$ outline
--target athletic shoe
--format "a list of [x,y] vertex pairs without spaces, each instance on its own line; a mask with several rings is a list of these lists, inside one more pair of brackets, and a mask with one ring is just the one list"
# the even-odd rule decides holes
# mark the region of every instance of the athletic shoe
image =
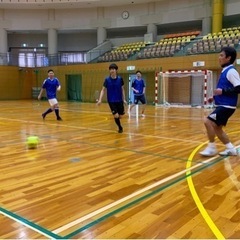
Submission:
[[141,117],[145,117],[145,114],[141,114]]
[[220,152],[219,151],[219,155],[224,156],[236,156],[237,154],[237,150],[235,148],[231,148],[229,149],[225,149],[224,151]]
[[210,156],[214,156],[218,153],[216,148],[210,147],[209,146],[207,147],[201,152],[199,153],[203,156],[210,157]]
[[123,128],[120,128],[118,131],[118,133],[122,133],[123,132]]
[[57,118],[58,121],[62,121],[62,118],[60,117]]
[[43,120],[44,120],[46,116],[43,112],[42,116]]

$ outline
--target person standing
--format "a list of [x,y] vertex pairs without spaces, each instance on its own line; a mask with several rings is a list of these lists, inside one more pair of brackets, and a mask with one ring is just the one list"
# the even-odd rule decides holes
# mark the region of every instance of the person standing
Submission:
[[141,71],[138,70],[136,73],[136,79],[134,79],[131,86],[133,91],[134,97],[134,104],[131,105],[129,110],[129,114],[131,114],[131,111],[133,107],[137,105],[139,101],[142,103],[142,108],[141,115],[142,117],[146,116],[144,114],[146,103],[145,94],[145,90],[146,86],[144,80],[142,79],[142,75]]
[[233,65],[234,61],[236,60],[237,54],[235,49],[231,47],[223,47],[219,55],[219,63],[222,68],[222,70],[217,84],[217,88],[213,91],[213,96],[207,100],[210,102],[214,101],[216,107],[214,111],[207,116],[204,120],[204,124],[206,129],[209,142],[208,145],[200,154],[204,156],[215,156],[218,152],[215,143],[215,135],[225,145],[226,149],[218,154],[222,156],[237,155],[237,152],[234,146],[231,142],[227,134],[223,130],[223,126],[226,126],[228,120],[236,110],[238,95],[240,92],[240,80],[239,75]]
[[111,63],[109,67],[109,71],[110,75],[104,79],[103,87],[100,93],[99,99],[96,105],[100,105],[106,89],[107,91],[107,100],[112,113],[116,124],[118,127],[118,132],[121,133],[123,132],[123,128],[121,124],[120,120],[125,113],[124,110],[124,103],[126,103],[125,96],[124,86],[124,82],[122,78],[117,74],[118,67],[115,63]]
[[46,115],[54,111],[57,119],[59,121],[63,120],[62,119],[59,114],[59,108],[58,101],[56,97],[56,92],[61,90],[61,86],[59,80],[54,76],[54,72],[52,69],[48,70],[48,78],[43,81],[42,87],[38,96],[38,100],[40,100],[43,92],[45,88],[46,92],[47,98],[50,105],[50,108],[45,111],[42,115],[43,120],[45,119]]

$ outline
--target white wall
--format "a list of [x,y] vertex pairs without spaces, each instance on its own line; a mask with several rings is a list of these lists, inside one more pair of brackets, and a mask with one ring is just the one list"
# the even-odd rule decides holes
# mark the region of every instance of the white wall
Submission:
[[[77,9],[34,10],[0,9],[0,28],[4,28],[8,31],[18,31],[16,32],[27,31],[25,35],[13,36],[9,36],[8,45],[13,46],[21,46],[21,43],[28,41],[33,45],[43,41],[47,43],[47,29],[54,28],[58,30],[58,51],[80,51],[89,50],[97,45],[97,27],[114,28],[118,28],[142,26],[146,26],[150,23],[159,24],[173,23],[196,20],[203,19],[210,16],[209,8],[211,0],[176,0],[174,1],[164,0],[149,4],[130,4],[126,6],[112,7],[104,7],[101,16],[97,16],[99,12],[97,8]],[[240,4],[239,0],[225,0],[225,15],[239,14]],[[112,40],[115,47],[125,42],[135,41],[142,41],[144,36],[141,38],[132,38],[126,39],[120,38]],[[125,9],[131,14],[127,20],[122,19],[121,14]],[[43,35],[36,34],[33,38],[29,39],[28,32],[34,31],[41,31]],[[71,33],[70,30],[79,31],[81,33]],[[92,32],[85,32],[90,29]],[[67,31],[69,34],[62,34]],[[37,36],[40,39],[36,40]]]
[[[196,20],[205,16],[204,5],[205,0],[200,0],[196,1],[190,0],[179,0],[175,1],[164,0],[155,3],[155,13],[149,14],[149,5],[145,4],[121,6],[116,8],[105,7],[103,11],[104,13],[104,17],[98,18],[96,8],[80,9],[56,9],[54,12],[54,17],[50,16],[49,12],[54,10],[12,10],[7,9],[0,12],[0,15],[4,13],[4,20],[0,25],[12,31],[17,30],[45,30],[49,28],[56,28],[60,30],[83,29],[95,29],[99,26],[110,28],[126,27],[147,25],[149,23],[154,23],[159,24],[190,20]],[[122,19],[121,14],[124,10],[129,11],[130,17],[126,20]]]
[[224,11],[224,15],[226,16],[235,15],[240,13],[240,1],[238,0],[224,0],[224,6],[225,4]]

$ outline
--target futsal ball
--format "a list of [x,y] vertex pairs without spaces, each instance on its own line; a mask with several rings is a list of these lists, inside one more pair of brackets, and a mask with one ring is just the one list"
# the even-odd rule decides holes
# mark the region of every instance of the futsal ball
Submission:
[[27,145],[28,149],[36,149],[38,147],[39,139],[37,136],[29,136],[27,139]]

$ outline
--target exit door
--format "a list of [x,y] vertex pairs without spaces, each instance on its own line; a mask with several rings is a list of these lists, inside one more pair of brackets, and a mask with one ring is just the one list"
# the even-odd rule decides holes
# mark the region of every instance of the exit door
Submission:
[[82,87],[82,76],[80,75],[66,75],[66,79],[67,93],[67,99],[71,101],[82,101],[81,93]]

